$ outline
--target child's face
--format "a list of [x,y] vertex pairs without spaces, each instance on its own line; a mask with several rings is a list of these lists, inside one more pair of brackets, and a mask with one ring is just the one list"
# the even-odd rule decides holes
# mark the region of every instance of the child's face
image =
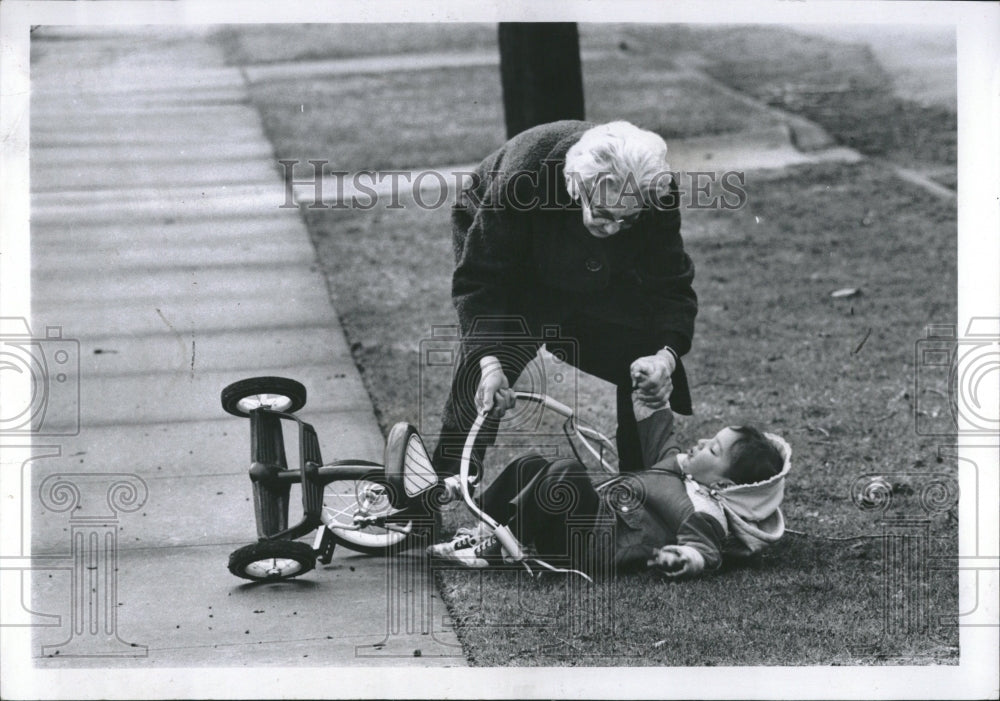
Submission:
[[731,449],[733,445],[739,438],[739,434],[731,428],[726,427],[710,438],[700,440],[682,456],[681,466],[684,471],[699,483],[710,486],[728,480],[728,471],[732,463]]

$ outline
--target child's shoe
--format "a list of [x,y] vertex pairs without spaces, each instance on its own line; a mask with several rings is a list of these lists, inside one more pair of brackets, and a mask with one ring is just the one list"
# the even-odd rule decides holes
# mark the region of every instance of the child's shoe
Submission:
[[499,541],[492,535],[488,526],[481,522],[476,528],[460,529],[451,541],[432,545],[427,548],[427,552],[430,556],[471,568],[483,568],[501,560],[502,547]]
[[440,557],[446,556],[456,549],[462,549],[470,547],[491,536],[492,532],[485,522],[480,522],[472,527],[460,527],[455,533],[452,540],[428,546],[427,553],[433,556]]

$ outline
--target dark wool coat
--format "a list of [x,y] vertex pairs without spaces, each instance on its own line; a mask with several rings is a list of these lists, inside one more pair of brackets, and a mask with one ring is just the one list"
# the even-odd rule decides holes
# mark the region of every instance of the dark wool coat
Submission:
[[[656,343],[672,348],[680,357],[690,350],[698,301],[692,286],[695,266],[683,248],[676,183],[658,206],[648,208],[633,225],[605,239],[596,238],[584,227],[580,203],[573,203],[565,187],[563,168],[567,151],[593,123],[566,120],[534,127],[513,138],[479,164],[470,186],[460,193],[452,214],[455,261],[452,292],[468,354],[476,355],[477,339],[488,342],[511,332],[511,325],[495,321],[496,317],[522,316],[528,322],[531,334],[539,334],[542,324],[564,325],[571,318],[623,327],[622,332],[651,335]],[[683,397],[670,398],[675,407],[691,404],[685,382],[674,383],[683,385]]]

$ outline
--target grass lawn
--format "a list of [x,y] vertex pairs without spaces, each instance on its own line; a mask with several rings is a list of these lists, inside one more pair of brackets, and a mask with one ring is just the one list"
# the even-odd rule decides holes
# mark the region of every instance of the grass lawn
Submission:
[[669,52],[696,51],[706,62],[705,70],[719,81],[775,107],[807,117],[825,128],[837,141],[870,156],[878,156],[925,173],[942,184],[955,189],[957,182],[957,107],[918,103],[895,94],[893,80],[865,44],[836,42],[820,37],[796,34],[777,27],[741,27],[705,29],[674,26],[669,33]]
[[[615,631],[572,636],[560,616],[574,609],[564,580],[537,583],[508,574],[441,573],[441,584],[471,660],[477,664],[796,664],[871,661],[930,662],[955,656],[956,630],[937,628],[927,634],[882,638],[882,542],[878,538],[830,543],[821,536],[880,535],[882,514],[861,512],[850,499],[852,482],[864,474],[885,474],[897,488],[891,516],[923,517],[918,492],[935,475],[953,475],[954,465],[936,461],[935,441],[915,435],[908,392],[913,384],[914,343],[929,320],[952,318],[954,304],[954,215],[903,182],[884,187],[891,175],[876,166],[823,166],[798,169],[777,180],[751,180],[749,207],[736,214],[688,211],[687,244],[697,263],[701,303],[695,347],[687,359],[695,394],[696,416],[681,421],[680,434],[688,441],[714,432],[718,427],[750,420],[784,435],[794,447],[796,470],[788,486],[785,510],[790,527],[821,538],[791,535],[753,570],[734,570],[697,582],[673,586],[645,574],[620,580],[616,586]],[[306,211],[307,219],[333,287],[336,304],[384,428],[400,420],[414,421],[433,437],[448,381],[448,372],[421,366],[420,343],[431,336],[433,325],[455,323],[449,300],[450,245],[446,212],[408,209],[374,212]],[[611,387],[583,376],[549,390],[610,433],[614,423]],[[955,573],[933,570],[923,585],[931,617],[957,610]],[[956,552],[955,521],[946,513],[929,520],[932,557]],[[530,440],[507,437],[490,462],[492,472]],[[858,285],[864,292],[855,300],[832,300],[831,290]],[[447,512],[449,529],[469,519],[462,509]],[[529,371],[521,384],[527,390],[540,375]],[[606,602],[608,592],[590,594]],[[713,631],[729,631],[724,642]]]
[[[772,105],[820,123],[840,143],[921,171],[947,187],[957,187],[957,107],[919,103],[896,94],[892,79],[867,46],[766,26],[700,27],[695,25],[579,24],[581,50],[615,55],[619,60],[584,67],[586,110],[589,119],[625,118],[670,138],[738,130],[750,120],[766,119],[761,115],[747,114],[744,105],[702,104],[715,98],[698,89],[679,92],[664,86],[663,77],[679,54],[698,53],[706,71],[720,82]],[[355,82],[362,103],[340,101],[338,81],[317,81],[315,85],[267,86],[278,102],[263,114],[273,120],[307,102],[317,118],[306,117],[294,131],[310,134],[302,152],[312,153],[319,140],[343,145],[337,136],[338,124],[346,118],[345,127],[376,125],[369,141],[385,144],[406,142],[405,133],[392,134],[384,141],[377,125],[382,121],[425,129],[430,125],[450,139],[467,140],[471,132],[455,128],[466,122],[481,127],[465,150],[470,157],[442,161],[432,150],[424,162],[410,163],[398,158],[383,167],[379,154],[359,154],[358,165],[345,157],[343,169],[437,165],[478,160],[486,124],[503,137],[497,69],[487,68],[459,77],[452,86],[447,75],[435,77],[435,101],[443,108],[451,107],[445,120],[426,112],[425,85],[413,75],[394,81],[388,75],[366,76]],[[492,51],[496,46],[495,24],[384,24],[374,30],[355,24],[239,26],[218,32],[231,63],[241,65],[427,52]],[[390,96],[392,109],[372,110],[372,105],[387,104],[380,95]]]
[[[683,441],[709,435],[723,425],[751,421],[786,436],[796,454],[784,508],[790,528],[810,535],[791,534],[753,566],[730,569],[694,582],[670,584],[648,573],[589,588],[560,577],[534,580],[512,573],[439,572],[439,580],[469,660],[476,665],[681,665],[919,663],[958,662],[958,629],[940,624],[939,617],[957,613],[957,572],[917,567],[900,586],[887,586],[889,540],[880,537],[897,517],[921,520],[928,559],[957,553],[957,526],[953,509],[930,513],[921,506],[921,491],[936,478],[954,476],[955,462],[937,460],[937,440],[914,431],[914,348],[928,324],[954,323],[956,302],[955,211],[873,163],[800,167],[783,173],[747,175],[748,205],[739,211],[685,210],[683,232],[696,265],[700,309],[694,347],[687,359],[696,414],[679,422]],[[345,329],[384,430],[398,420],[414,421],[433,438],[450,374],[421,366],[420,349],[436,325],[456,324],[449,294],[452,261],[447,208],[303,211]],[[458,90],[452,71],[381,77],[353,96],[321,81],[254,86],[253,97],[281,158],[325,157],[346,148],[345,163],[373,168],[475,161],[501,141],[497,75],[491,70]],[[612,100],[592,90],[609,108],[618,100],[645,125],[662,123],[661,105],[647,96],[671,84],[651,84],[664,57],[646,71],[621,73],[619,55],[591,69],[591,77],[617,75],[622,92]],[[613,394],[605,383],[582,376],[548,389],[609,433],[614,429]],[[895,487],[888,510],[861,510],[850,497],[856,478],[881,474]],[[681,134],[714,133],[755,125],[759,116],[746,112],[703,124],[666,105]],[[446,124],[458,146],[416,129],[392,132],[393,114],[419,114],[418,124]],[[755,45],[773,56],[800,44],[768,29]],[[305,100],[317,110],[338,104],[345,114],[336,122],[292,115]],[[797,66],[801,82],[823,80],[822,60],[805,53]],[[897,622],[916,600],[922,608],[915,625],[902,631],[884,629],[884,615]],[[651,51],[660,44],[645,33],[623,35],[631,52]],[[746,73],[767,75],[767,60],[745,53]],[[492,452],[490,472],[519,448],[508,446]],[[844,286],[862,289],[858,297],[834,300],[829,293]],[[322,55],[312,28],[303,40],[309,56]],[[446,528],[468,519],[460,509],[446,513]],[[240,38],[231,33],[226,38],[235,61]],[[698,113],[710,113],[713,96],[706,95]],[[672,50],[689,48],[670,34]],[[366,107],[375,95],[386,109]],[[460,108],[440,111],[465,96]],[[492,109],[496,120],[476,121]]]
[[[254,97],[272,141],[280,146],[283,158],[330,160],[329,169],[348,172],[476,163],[505,139],[499,71],[495,65],[469,67],[346,76],[271,80],[255,88]],[[648,53],[648,49],[620,49],[614,38],[626,39],[627,31],[606,29],[584,45],[607,52],[606,58],[584,62],[585,111],[591,121],[626,119],[670,139],[777,126],[778,121],[765,110],[753,110],[737,100],[705,87],[672,69],[669,57]],[[272,36],[258,29],[240,30],[229,29],[219,33],[231,61],[239,63],[251,51],[260,56],[286,56],[292,29],[279,27]],[[311,25],[302,29],[302,59],[344,57],[345,47],[337,44],[343,30],[336,24],[330,31],[331,54],[319,54],[317,29]],[[435,49],[456,45],[458,37],[483,39],[472,29],[481,29],[480,25],[461,25],[450,43],[426,45]],[[369,32],[372,41],[361,55],[385,44],[380,32]],[[430,38],[436,40],[441,27],[432,26]],[[397,36],[393,25],[386,35]],[[481,43],[471,43],[467,48],[483,47]],[[392,44],[393,54],[401,46]]]

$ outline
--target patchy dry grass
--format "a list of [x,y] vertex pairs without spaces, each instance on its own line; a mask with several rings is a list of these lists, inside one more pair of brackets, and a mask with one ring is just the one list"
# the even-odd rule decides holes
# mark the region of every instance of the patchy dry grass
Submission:
[[[283,158],[330,160],[329,169],[350,172],[366,170],[407,169],[477,162],[505,140],[501,90],[497,66],[472,66],[327,77],[311,75],[296,79],[285,76],[256,85],[252,95],[272,142],[279,144]],[[584,84],[587,117],[598,122],[624,118],[669,138],[742,131],[749,127],[773,127],[779,122],[765,110],[756,110],[671,70],[670,58],[620,46],[628,31],[605,28],[584,44],[605,53],[585,63]],[[361,55],[387,44],[380,31],[352,29],[352,41],[339,48],[331,37],[329,54],[316,48],[321,36],[312,26],[302,30],[302,50],[292,53],[292,29],[280,28],[270,34],[258,29],[220,32],[229,60],[238,64],[252,55],[263,61],[266,57],[340,58],[364,36],[370,39]],[[463,24],[448,47],[478,35]],[[331,25],[330,37],[340,36],[342,25]],[[425,43],[425,50],[442,48],[436,44]],[[440,28],[424,41],[436,40]],[[388,52],[398,54],[400,46]]]
[[[777,27],[742,27],[705,29],[672,26],[662,47],[673,55],[687,51],[696,52],[705,62],[705,71],[724,84],[753,96],[768,104],[806,117],[822,125],[838,142],[870,156],[879,156],[908,167],[922,170],[942,184],[954,188],[957,157],[957,109],[935,104],[921,104],[895,94],[893,80],[866,45],[799,34]],[[647,37],[650,29],[633,30]]]
[[[811,535],[791,535],[753,569],[734,569],[702,581],[676,586],[645,575],[623,578],[612,592],[603,584],[588,595],[559,578],[538,583],[507,573],[442,572],[439,578],[470,660],[477,664],[818,664],[933,662],[955,658],[956,629],[939,629],[887,639],[882,634],[883,589],[882,530],[892,517],[929,518],[931,557],[955,552],[955,520],[950,512],[929,517],[920,507],[920,491],[936,477],[953,475],[955,465],[937,460],[936,442],[913,431],[914,346],[927,323],[948,321],[954,317],[954,214],[875,165],[801,167],[777,179],[750,179],[748,208],[737,213],[690,211],[688,247],[698,266],[697,288],[702,303],[695,346],[688,358],[697,412],[678,429],[687,441],[711,433],[721,426],[752,420],[782,434],[794,445],[796,470],[788,486],[785,511],[791,528]],[[399,420],[415,421],[433,436],[449,376],[421,366],[420,345],[435,324],[455,323],[449,301],[450,245],[446,212],[407,209],[373,212],[305,211],[334,291],[336,304],[384,428]],[[552,390],[557,397],[576,404],[582,415],[610,432],[614,422],[611,387],[582,375],[575,393],[570,382]],[[864,474],[884,474],[897,489],[891,512],[862,512],[850,499],[852,483]],[[571,631],[576,596],[614,599],[614,630]],[[932,570],[923,585],[930,619],[957,609],[955,572]],[[489,462],[491,472],[524,446],[509,437]],[[860,297],[834,301],[829,292],[847,286],[861,287]],[[460,508],[447,513],[446,527],[453,528],[468,518]],[[868,536],[844,543],[823,537]]]
[[[740,211],[686,210],[683,231],[696,267],[700,310],[694,348],[687,358],[697,413],[678,427],[683,440],[692,440],[727,424],[750,420],[786,436],[795,451],[795,469],[787,489],[785,509],[790,528],[810,535],[791,535],[753,566],[727,570],[699,581],[674,586],[646,573],[589,589],[565,578],[530,580],[512,573],[439,572],[439,580],[469,660],[477,665],[578,665],[905,664],[957,662],[957,628],[939,625],[939,616],[957,613],[957,572],[924,568],[934,560],[920,560],[899,589],[887,588],[886,533],[897,516],[925,522],[928,558],[956,554],[955,511],[927,512],[920,494],[935,478],[954,476],[955,464],[937,457],[937,440],[914,431],[915,345],[929,323],[954,323],[956,298],[956,212],[874,164],[805,166],[747,180],[748,205]],[[447,209],[377,208],[371,210],[303,210],[353,351],[384,428],[399,420],[414,421],[433,435],[449,377],[426,373],[419,350],[434,326],[456,323],[450,300],[451,249]],[[443,118],[458,145],[443,145],[422,121],[401,136],[386,113],[415,108],[426,119],[440,113],[420,101],[447,104],[459,94],[448,70],[415,77],[384,76],[372,89],[347,96],[343,86],[260,84],[253,93],[279,157],[298,158],[348,148],[347,162],[374,167],[473,161],[500,142],[499,121],[478,120],[470,101]],[[583,376],[552,391],[607,431],[613,429],[613,398],[607,385]],[[860,510],[851,499],[851,486],[859,476],[881,474],[895,487],[888,510]],[[883,627],[884,613],[901,620],[904,592],[917,596],[927,615],[913,627],[890,635]],[[292,116],[305,94],[317,96],[311,106],[340,105],[344,117],[334,126]],[[801,80],[818,81],[837,70],[810,53],[795,54],[798,38],[791,38],[786,56],[798,57]],[[648,125],[662,118],[642,82],[629,106]],[[467,88],[497,111],[499,81],[484,77]],[[667,44],[675,51],[704,47],[705,37],[690,32]],[[628,35],[629,51],[639,52],[657,44],[642,32]],[[768,29],[754,45],[777,52],[778,35]],[[829,293],[844,286],[861,288],[857,297],[833,300]],[[455,527],[467,517],[458,509],[447,513],[446,527]],[[517,448],[495,451],[490,471]],[[388,107],[371,110],[373,94]],[[755,76],[778,70],[762,64]],[[685,134],[698,132],[692,119]]]

